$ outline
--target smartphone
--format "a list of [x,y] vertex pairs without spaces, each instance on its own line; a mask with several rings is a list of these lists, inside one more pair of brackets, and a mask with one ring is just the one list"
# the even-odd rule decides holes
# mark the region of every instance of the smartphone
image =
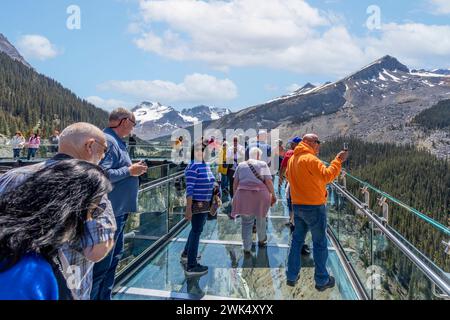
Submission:
[[348,143],[344,142],[343,150],[346,151],[348,151]]

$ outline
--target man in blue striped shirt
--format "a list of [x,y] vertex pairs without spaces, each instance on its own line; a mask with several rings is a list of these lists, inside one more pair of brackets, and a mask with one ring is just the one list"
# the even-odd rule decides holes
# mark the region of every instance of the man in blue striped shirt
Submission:
[[197,261],[197,257],[200,237],[210,209],[211,201],[215,179],[211,171],[209,164],[204,162],[203,157],[204,147],[200,144],[196,144],[193,148],[193,159],[189,165],[185,168],[186,184],[186,209],[185,218],[191,222],[191,230],[184,250],[181,256],[181,260],[187,263],[185,270],[187,276],[201,275],[208,273],[208,267],[200,265]]

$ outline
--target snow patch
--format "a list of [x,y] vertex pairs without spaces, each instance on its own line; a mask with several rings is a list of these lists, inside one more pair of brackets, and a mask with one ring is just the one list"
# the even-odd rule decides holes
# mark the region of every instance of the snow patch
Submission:
[[194,123],[198,123],[199,121],[199,119],[198,118],[186,115],[180,113],[181,118],[182,117],[184,121]]
[[388,72],[387,70],[383,69],[383,73],[391,78],[392,78],[393,81],[397,82],[401,82],[401,80]]
[[384,81],[388,81],[380,72],[379,75],[379,80]]

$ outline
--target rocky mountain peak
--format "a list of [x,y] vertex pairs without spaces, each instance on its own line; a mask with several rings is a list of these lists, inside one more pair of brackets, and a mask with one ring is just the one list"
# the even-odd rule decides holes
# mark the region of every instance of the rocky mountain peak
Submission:
[[376,78],[378,78],[380,73],[387,72],[403,72],[408,73],[410,72],[409,68],[401,63],[394,57],[387,55],[379,59],[374,62],[363,68],[357,72],[347,77],[347,79],[356,81],[361,80],[370,80]]
[[22,57],[18,51],[8,40],[1,32],[0,34],[0,52],[2,52],[6,54],[14,60],[21,62],[24,65],[30,68],[32,68],[30,64]]

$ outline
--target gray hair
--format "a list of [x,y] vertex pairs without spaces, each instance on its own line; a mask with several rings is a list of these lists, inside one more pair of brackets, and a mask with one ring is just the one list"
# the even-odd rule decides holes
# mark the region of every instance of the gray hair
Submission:
[[249,158],[254,160],[259,158],[260,160],[261,158],[263,153],[261,149],[256,147],[252,147],[249,152]]
[[92,138],[101,138],[105,139],[104,133],[100,129],[94,125],[88,123],[80,122],[79,123],[75,123],[71,125],[66,128],[61,132],[60,136],[59,145],[63,145],[67,142],[73,144],[77,144],[84,143],[85,139]]
[[126,109],[122,108],[117,108],[110,113],[109,118],[109,122],[119,121],[126,118],[134,118],[134,114],[130,111]]

